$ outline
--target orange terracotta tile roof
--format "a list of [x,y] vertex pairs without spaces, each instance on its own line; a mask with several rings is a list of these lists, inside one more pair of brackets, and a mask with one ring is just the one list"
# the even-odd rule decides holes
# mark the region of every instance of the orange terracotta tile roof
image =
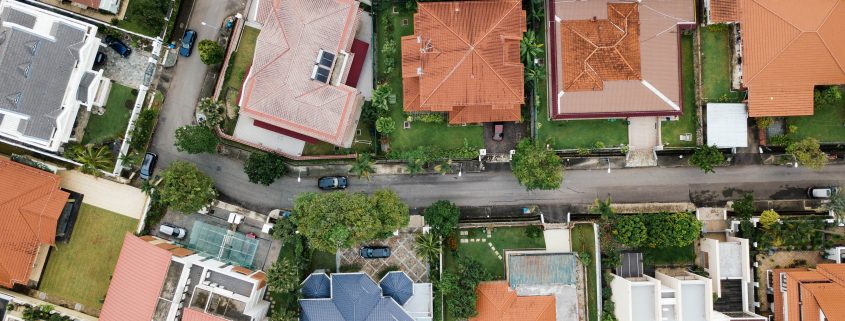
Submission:
[[263,272],[258,272],[252,275],[251,274],[251,278],[255,279],[260,281],[258,288],[259,289],[263,288],[266,284],[266,274]]
[[230,321],[224,318],[213,315],[206,313],[193,308],[185,308],[183,311],[182,321]]
[[11,287],[16,283],[26,285],[40,245],[45,244],[54,245],[57,221],[70,194],[59,189],[60,177],[56,175],[8,160],[0,159],[0,286]]
[[486,1],[420,2],[414,18],[414,35],[401,38],[404,111],[412,112],[449,112],[449,122],[453,124],[520,120],[520,106],[524,103],[524,92],[523,67],[520,61],[519,51],[521,36],[526,30],[526,16],[520,1],[502,0]]
[[815,0],[793,1],[769,0],[739,0],[739,13],[743,46],[743,85],[748,88],[748,108],[750,117],[813,115],[813,90],[815,85],[845,84],[845,44],[841,34],[845,27],[845,0]]
[[120,255],[112,277],[99,319],[105,321],[151,320],[154,313],[161,289],[164,283],[171,260],[171,252],[151,244],[129,233],[126,233]]
[[[774,286],[775,297],[774,306],[775,321],[787,320],[784,314],[784,295],[780,290],[779,276],[782,271],[786,273],[788,283],[786,297],[788,316],[790,320],[802,317],[806,320],[813,319],[818,319],[818,310],[822,309],[829,320],[845,320],[845,305],[841,305],[841,296],[845,291],[845,264],[819,264],[814,271],[806,268],[788,269],[777,269],[773,271],[775,279]],[[793,291],[796,287],[801,287],[802,291]],[[799,308],[799,302],[803,301],[804,305]]]
[[[261,0],[260,5],[259,19],[263,19],[263,25],[256,42],[253,64],[243,85],[241,111],[262,122],[339,146],[349,147],[352,143],[363,103],[363,95],[355,88],[345,85],[343,81],[354,57],[346,60],[341,52],[350,52],[359,21],[359,2],[352,0]],[[316,60],[321,49],[336,55],[327,83],[312,79]],[[337,85],[333,85],[335,79],[342,80]]]
[[845,320],[845,306],[842,299],[845,290],[845,286],[837,283],[814,283],[802,285],[804,289],[808,290],[809,294],[815,302],[813,304],[819,307],[815,309],[808,308],[806,301],[801,309],[804,311],[803,320],[815,320],[819,319],[818,314],[818,309],[822,310],[828,320]]
[[564,91],[602,91],[604,81],[621,80],[641,80],[639,29],[639,15],[636,3],[608,3],[607,8],[607,19],[585,20],[571,20],[562,22],[560,28],[563,53],[563,63]]
[[738,19],[737,0],[709,0],[709,23],[725,23],[736,22]]
[[194,254],[194,252],[193,251],[186,248],[180,247],[176,247],[178,248],[171,249],[170,252],[175,256],[179,257],[183,257],[188,256]]
[[250,275],[255,272],[251,270],[241,266],[236,266],[232,268],[232,271],[245,275]]
[[100,0],[71,0],[75,3],[76,3],[87,6],[89,8],[95,9],[99,9],[100,5]]
[[527,296],[525,297],[517,296],[515,291],[511,290],[508,286],[507,281],[495,281],[491,282],[484,282],[479,285],[477,289],[478,295],[477,307],[478,315],[469,319],[471,321],[552,321],[556,320],[556,308],[554,296]]

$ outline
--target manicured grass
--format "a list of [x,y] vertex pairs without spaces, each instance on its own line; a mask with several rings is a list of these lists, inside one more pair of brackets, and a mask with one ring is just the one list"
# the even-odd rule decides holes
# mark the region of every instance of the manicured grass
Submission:
[[584,253],[591,255],[591,262],[590,266],[584,266],[587,273],[587,281],[588,305],[589,320],[598,320],[598,311],[597,304],[598,300],[597,291],[598,278],[595,263],[598,258],[596,256],[596,249],[594,229],[592,224],[576,224],[571,231],[571,238],[573,251],[580,254]]
[[[413,34],[413,13],[400,6],[400,13],[394,14],[390,5],[383,10],[376,13],[376,17],[390,16],[389,22],[392,27],[379,23],[376,33],[379,49],[389,40],[395,42],[397,50],[391,54],[377,52],[377,68],[380,83],[386,78],[381,77],[392,61],[393,67],[391,71],[387,76],[386,82],[395,97],[395,103],[391,105],[391,117],[396,123],[396,129],[390,136],[390,146],[392,150],[401,151],[413,150],[420,146],[436,146],[446,149],[462,148],[465,142],[471,146],[480,148],[484,147],[483,134],[483,128],[479,126],[448,126],[444,124],[434,124],[418,122],[413,122],[410,129],[402,129],[403,123],[406,119],[403,109],[403,102],[401,68],[401,37]],[[401,21],[407,18],[408,24],[403,26]],[[380,17],[379,22],[383,21]]]
[[644,263],[648,265],[656,265],[661,266],[670,265],[674,266],[683,265],[690,265],[694,264],[695,257],[694,244],[682,247],[677,247],[657,248],[651,249],[647,248],[642,250]]
[[556,149],[593,148],[597,142],[602,142],[607,147],[617,147],[628,143],[628,132],[627,125],[624,121],[619,119],[599,120],[568,120],[550,121],[547,114],[539,114],[537,123],[539,127],[537,131],[539,140],[544,142],[549,138],[551,141],[551,146]]
[[310,273],[318,269],[325,269],[331,271],[335,271],[336,267],[336,257],[335,253],[330,253],[316,250],[312,253],[310,265],[310,270],[305,273]]
[[125,133],[130,117],[131,107],[127,109],[127,100],[132,107],[136,98],[132,93],[132,88],[115,83],[113,82],[105,108],[106,112],[102,115],[91,114],[89,121],[82,139],[82,144],[92,143],[97,144],[114,137],[122,137]]
[[[661,129],[662,141],[665,146],[672,147],[688,147],[696,145],[696,127],[697,119],[695,101],[695,82],[693,48],[693,35],[683,35],[681,41],[682,63],[683,99],[683,115],[676,121],[663,121]],[[680,134],[692,133],[692,141],[680,141]]]
[[[225,85],[227,92],[239,93],[248,69],[252,64],[256,43],[260,30],[252,27],[245,26],[240,38],[237,51],[235,51],[230,59],[230,64]],[[237,104],[237,94],[227,94],[227,99],[232,99],[228,103]]]
[[791,117],[787,118],[787,124],[798,126],[798,130],[795,135],[800,139],[808,137],[812,137],[817,139],[821,142],[833,142],[840,143],[845,142],[845,103],[837,105],[816,105],[812,116],[798,117]]
[[[526,235],[526,227],[498,227],[493,230],[492,234],[492,238],[487,239],[487,242],[481,242],[459,243],[457,252],[446,250],[444,258],[444,265],[446,270],[455,272],[457,260],[457,256],[463,256],[472,258],[480,262],[490,274],[494,280],[500,280],[505,279],[504,272],[504,261],[499,259],[487,243],[491,242],[499,253],[504,257],[505,250],[516,249],[540,249],[545,248],[545,241],[541,233],[538,237],[530,237]],[[469,229],[469,235],[465,238],[487,238],[486,228]]]
[[339,154],[362,153],[375,153],[375,142],[372,136],[372,130],[369,123],[363,122],[359,122],[358,128],[361,133],[360,135],[356,134],[351,148],[338,148],[335,150],[336,146],[323,142],[316,144],[306,143],[304,148],[303,155],[324,155]]
[[741,93],[731,91],[731,39],[730,31],[726,29],[722,30],[711,27],[713,29],[703,28],[700,29],[701,34],[702,74],[703,97],[706,101],[715,102],[727,100],[728,101],[738,101],[742,98]]
[[89,205],[82,204],[69,244],[60,244],[52,250],[40,284],[40,290],[51,295],[99,309],[102,305],[101,300],[105,297],[113,271],[120,253],[125,233],[134,232],[138,224],[138,220]]
[[[144,2],[156,1],[158,3],[159,0],[138,0],[134,1],[128,1],[126,14],[124,20],[120,20],[116,26],[138,33],[152,37],[160,36],[159,34],[167,22],[162,19],[160,26],[151,26],[141,21],[135,21],[130,17],[146,16],[145,9],[146,5]],[[173,20],[178,16],[178,12],[173,12]],[[175,3],[178,5],[178,1]]]

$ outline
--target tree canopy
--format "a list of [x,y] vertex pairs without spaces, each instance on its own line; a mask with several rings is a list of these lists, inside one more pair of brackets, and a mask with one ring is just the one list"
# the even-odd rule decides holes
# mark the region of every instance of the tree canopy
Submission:
[[646,227],[641,217],[637,215],[628,215],[624,216],[619,216],[613,225],[612,232],[617,241],[629,247],[638,247],[645,242],[648,235]]
[[305,236],[313,248],[325,251],[332,252],[341,247],[350,247],[359,243],[387,235],[407,224],[409,218],[408,207],[400,200],[395,192],[386,189],[377,191],[370,197],[363,193],[334,192],[318,194],[311,192],[300,194],[294,201],[294,210],[293,221],[301,235]]
[[192,213],[198,211],[212,202],[217,196],[212,179],[197,169],[194,164],[183,161],[174,161],[162,174],[162,180],[158,186],[158,192],[160,196],[160,201],[166,204],[174,210],[184,213]]
[[761,224],[763,228],[768,229],[770,228],[778,222],[779,218],[779,214],[775,211],[771,209],[762,212],[760,218],[760,224]]
[[691,165],[700,168],[706,173],[714,173],[714,167],[724,163],[725,159],[724,156],[715,145],[713,146],[702,146],[698,147],[690,158],[688,162]]
[[395,122],[392,118],[388,117],[379,117],[375,122],[377,132],[378,132],[384,135],[390,135],[395,129]]
[[669,213],[647,214],[643,215],[643,221],[646,227],[647,233],[647,237],[643,245],[653,248],[676,247],[686,246],[692,243],[699,238],[702,224],[693,214],[685,213]]
[[215,65],[219,64],[223,62],[225,58],[225,49],[216,42],[212,40],[207,39],[199,42],[198,47],[200,54],[200,58],[203,63],[207,65]]
[[299,289],[301,281],[300,278],[300,269],[290,258],[282,258],[272,264],[266,275],[266,279],[268,288],[271,292],[278,293],[278,292],[289,293],[293,292]]
[[205,120],[203,124],[209,127],[215,128],[224,121],[225,115],[225,107],[221,101],[216,101],[209,97],[201,99],[198,105],[198,110],[205,116]]
[[444,272],[444,281],[453,282],[453,284],[443,284],[440,286],[453,293],[446,297],[446,302],[452,315],[458,318],[465,319],[477,315],[477,294],[476,289],[479,283],[490,278],[489,274],[480,263],[474,259],[465,256],[458,259],[457,274],[446,276],[448,274],[453,274],[453,272]]
[[787,146],[786,152],[794,155],[800,164],[808,168],[816,170],[820,170],[827,164],[828,160],[827,154],[821,151],[819,141],[814,138],[806,138],[792,143]]
[[459,208],[453,203],[447,200],[438,200],[424,210],[423,214],[426,224],[431,228],[430,233],[439,238],[446,238],[458,224],[459,220],[460,212]]
[[356,161],[351,165],[350,172],[356,175],[360,178],[364,178],[369,181],[371,176],[375,171],[374,164],[376,164],[372,160],[371,155],[367,153],[362,153],[357,156]]
[[176,129],[175,135],[175,145],[178,151],[182,152],[186,152],[190,154],[207,153],[215,153],[217,145],[219,144],[219,139],[214,131],[209,127],[198,125],[187,125]]
[[562,182],[563,168],[559,157],[554,151],[547,148],[543,145],[532,141],[526,138],[520,141],[514,154],[511,163],[513,173],[519,182],[529,190],[539,189],[544,190],[552,190],[560,188]]
[[281,178],[287,171],[284,161],[280,156],[264,152],[253,152],[244,164],[244,170],[247,175],[250,182],[268,186],[273,183],[276,179]]

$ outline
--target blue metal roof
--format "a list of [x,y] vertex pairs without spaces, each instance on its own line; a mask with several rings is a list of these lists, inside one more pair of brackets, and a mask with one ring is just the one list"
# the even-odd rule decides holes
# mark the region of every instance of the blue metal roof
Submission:
[[413,282],[404,272],[394,271],[386,274],[381,280],[380,284],[384,295],[392,297],[395,301],[401,305],[403,305],[410,299],[413,294]]
[[[307,297],[299,300],[302,311],[300,321],[415,321],[398,303],[395,298],[384,296],[381,288],[370,277],[363,273],[340,273],[329,276],[322,274],[311,274],[303,283],[303,294],[312,291],[312,287],[318,290],[312,293],[323,294],[324,281],[328,281],[327,285],[330,289],[330,297],[312,298]],[[402,272],[397,272],[397,279],[405,278],[410,282],[409,278]]]
[[302,284],[301,290],[304,298],[309,299],[330,298],[331,294],[331,282],[328,276],[324,273],[311,273]]

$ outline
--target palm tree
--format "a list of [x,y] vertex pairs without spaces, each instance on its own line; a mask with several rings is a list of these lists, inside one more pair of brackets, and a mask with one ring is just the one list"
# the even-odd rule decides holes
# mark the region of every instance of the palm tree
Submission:
[[533,87],[533,83],[542,79],[546,76],[545,73],[545,68],[541,65],[531,65],[525,67],[524,76],[526,84],[530,83]]
[[142,159],[141,154],[133,150],[125,154],[120,154],[119,158],[123,163],[124,167],[128,166],[129,167],[133,167],[137,166],[141,163]]
[[411,176],[413,176],[417,174],[422,172],[423,170],[422,165],[423,167],[424,161],[421,159],[413,159],[406,162],[406,168]]
[[434,169],[436,171],[442,175],[448,174],[451,169],[452,161],[451,159],[448,160],[435,166]]
[[537,36],[533,30],[529,30],[524,33],[520,46],[520,54],[522,59],[525,64],[533,64],[534,59],[544,54],[543,44],[538,42]]
[[541,4],[539,8],[537,7],[532,7],[532,8],[529,12],[529,20],[531,21],[542,22],[542,21],[544,17],[544,11]]
[[358,156],[356,160],[351,167],[350,172],[356,175],[360,178],[365,178],[370,182],[370,175],[375,172],[374,163],[371,159],[371,155],[367,153],[363,153]]
[[434,237],[432,233],[426,233],[422,234],[418,234],[415,239],[416,241],[415,248],[415,252],[419,258],[428,261],[432,261],[439,256],[441,249],[439,240]]
[[81,147],[74,153],[76,161],[82,164],[81,168],[80,168],[83,173],[90,174],[98,177],[102,176],[101,170],[107,169],[112,162],[112,157],[108,149],[104,145],[95,150],[94,146],[89,144],[84,149]]

